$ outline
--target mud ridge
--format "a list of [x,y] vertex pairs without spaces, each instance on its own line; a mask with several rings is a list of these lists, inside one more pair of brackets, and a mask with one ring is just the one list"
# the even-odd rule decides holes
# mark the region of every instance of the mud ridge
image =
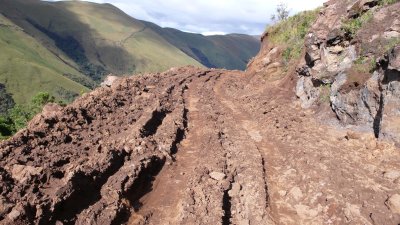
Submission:
[[123,165],[126,154],[122,153],[123,154],[114,156],[110,162],[110,166],[107,170],[102,173],[99,173],[95,180],[92,179],[93,175],[91,174],[86,175],[82,173],[78,173],[74,175],[70,182],[72,190],[76,190],[74,192],[69,194],[63,201],[57,203],[54,207],[53,215],[49,221],[41,221],[41,223],[54,223],[59,220],[65,224],[74,224],[76,219],[76,215],[78,215],[84,210],[93,204],[101,199],[100,188],[106,183],[107,179],[117,172]]
[[143,203],[140,201],[143,196],[152,191],[153,186],[153,182],[164,166],[165,162],[165,159],[161,159],[153,156],[150,160],[150,164],[146,167],[141,170],[134,182],[127,192],[125,193],[123,198],[126,198],[129,202],[129,206],[132,208],[126,208],[124,212],[113,221],[113,224],[123,224],[127,223],[132,213],[137,212],[141,208]]
[[158,128],[162,123],[164,119],[167,115],[169,112],[163,110],[159,111],[155,110],[157,111],[153,111],[152,116],[146,123],[142,129],[141,132],[141,137],[143,138],[154,135],[157,131]]

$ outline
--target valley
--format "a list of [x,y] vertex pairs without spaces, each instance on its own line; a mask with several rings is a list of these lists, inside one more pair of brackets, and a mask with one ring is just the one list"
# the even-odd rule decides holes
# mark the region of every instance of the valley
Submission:
[[[17,104],[24,104],[30,101],[30,97],[39,92],[48,92],[60,100],[70,102],[80,94],[97,87],[107,74],[123,75],[153,72],[161,72],[173,67],[190,65],[234,69],[245,69],[249,59],[257,54],[259,47],[259,40],[251,36],[243,35],[233,35],[209,37],[198,34],[192,34],[166,28],[162,28],[154,24],[132,18],[111,4],[100,4],[76,1],[70,2],[46,2],[38,0],[1,0],[0,16],[2,27],[1,43],[4,48],[10,50],[2,52],[2,62],[6,62],[6,57],[11,57],[24,65],[14,62],[1,66],[0,82],[5,86]],[[30,79],[34,81],[29,87],[23,82]],[[230,41],[228,46],[224,45],[225,41]],[[25,54],[22,59],[19,54]],[[20,87],[16,88],[17,82]],[[14,42],[10,43],[11,38]]]

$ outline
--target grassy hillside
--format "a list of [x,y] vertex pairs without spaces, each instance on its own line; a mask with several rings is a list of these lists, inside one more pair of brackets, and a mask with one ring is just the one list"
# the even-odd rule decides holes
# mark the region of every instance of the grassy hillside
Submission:
[[289,66],[293,60],[298,60],[301,56],[301,52],[303,48],[304,43],[304,39],[309,30],[311,26],[315,21],[321,8],[316,8],[318,9],[307,11],[301,12],[282,21],[274,25],[267,28],[268,37],[270,42],[275,45],[279,45],[285,47],[282,55],[285,66]]
[[[246,69],[247,64],[250,58],[254,57],[258,53],[260,49],[260,43],[259,39],[252,36],[239,34],[230,34],[226,35],[218,35],[206,37],[209,39],[217,46],[220,48],[222,53],[232,59],[226,62],[226,66],[220,66],[230,69]],[[224,59],[224,57],[219,57],[214,60],[219,60]]]
[[174,66],[192,65],[233,69],[245,69],[249,59],[258,53],[260,45],[259,40],[251,36],[243,35],[206,36],[184,32],[168,28],[164,29],[154,24],[134,19],[110,4],[100,4],[76,1],[60,2],[42,2],[35,0],[0,0],[4,6],[1,10],[16,23],[38,39],[54,52],[67,61],[72,61],[75,66],[95,81],[100,81],[107,73],[122,74],[162,71]]
[[121,75],[144,72],[162,71],[174,66],[194,65],[201,66],[201,64],[181,51],[154,32],[147,29],[143,23],[127,15],[117,8],[109,4],[99,4],[75,1],[67,2],[43,2],[32,0],[28,1],[16,0],[0,0],[4,2],[3,12],[12,20],[53,51],[74,62],[81,71],[92,79],[98,82],[108,73],[112,73]]
[[152,23],[143,22],[149,27],[155,31],[172,44],[180,49],[188,55],[200,62],[207,67],[211,67],[233,69],[245,69],[249,59],[256,55],[260,48],[260,43],[258,39],[248,35],[240,35],[236,34],[224,35],[206,36],[199,34],[189,33],[170,28],[162,28]]
[[253,37],[245,35],[205,36],[198,34],[187,33],[168,28],[162,28],[154,24],[134,19],[112,5],[108,4],[99,4],[79,1],[51,2],[35,0],[0,0],[0,11],[1,15],[0,44],[2,51],[0,55],[0,83],[5,85],[7,93],[11,93],[16,104],[23,104],[31,99],[34,94],[41,91],[47,92],[63,100],[70,100],[80,92],[96,86],[109,72],[118,75],[151,72],[159,72],[173,67],[189,65],[215,67],[233,69],[245,69],[248,60],[259,51],[259,41]]
[[[97,4],[81,2],[58,2],[59,6],[68,10],[77,15],[80,21],[89,26],[92,36],[95,36],[95,46],[88,49],[89,58],[93,59],[98,55],[99,62],[103,62],[111,72],[124,73],[128,72],[130,73],[162,71],[174,66],[194,65],[201,66],[200,64],[166,41],[156,33],[149,29],[141,22],[130,17],[115,7],[109,4]],[[96,49],[98,53],[91,52],[90,49]],[[122,60],[116,60],[120,55]],[[90,43],[84,43],[85,46]]]
[[67,77],[72,77],[77,80],[81,79],[85,79],[81,73],[66,64],[56,57],[33,38],[26,34],[17,26],[0,14],[0,83],[5,85],[7,92],[11,94],[14,101],[18,104],[23,104],[30,100],[32,96],[41,91],[47,91],[59,99],[59,100],[70,101],[82,91],[87,91],[89,89]]

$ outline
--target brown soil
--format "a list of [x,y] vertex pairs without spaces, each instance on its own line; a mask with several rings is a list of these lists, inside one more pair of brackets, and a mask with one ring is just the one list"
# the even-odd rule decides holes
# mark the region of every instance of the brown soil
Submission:
[[312,110],[302,111],[293,94],[293,86],[288,77],[285,84],[267,83],[238,71],[208,70],[186,67],[158,74],[120,78],[110,87],[100,88],[64,108],[49,106],[30,123],[29,127],[8,141],[0,144],[0,220],[5,224],[238,224],[400,224],[400,216],[388,202],[389,198],[400,191],[400,152],[390,143],[378,142],[372,135],[347,131],[316,118]]
[[[348,77],[346,81],[342,86],[339,91],[343,94],[349,93],[351,91],[358,91],[362,89],[362,88],[368,80],[372,75],[373,74],[369,73],[368,68],[369,64],[361,64],[363,65],[358,65],[354,66],[347,71]],[[364,71],[358,68],[360,67],[364,67],[363,69]]]

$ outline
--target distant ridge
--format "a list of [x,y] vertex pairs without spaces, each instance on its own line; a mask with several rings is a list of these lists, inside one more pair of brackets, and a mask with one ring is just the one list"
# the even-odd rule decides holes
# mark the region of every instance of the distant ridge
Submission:
[[[192,65],[200,67],[211,67],[233,69],[245,69],[247,62],[258,52],[260,45],[258,41],[247,35],[204,36],[199,34],[186,33],[181,31],[169,28],[161,28],[155,24],[133,18],[111,4],[100,4],[88,2],[76,1],[47,2],[36,0],[0,0],[1,24],[11,24],[12,28],[8,26],[2,26],[0,32],[0,44],[3,49],[9,49],[0,53],[0,59],[4,59],[0,67],[4,72],[0,74],[0,83],[5,85],[7,92],[11,93],[16,103],[28,102],[32,95],[40,91],[47,91],[61,100],[71,101],[80,93],[93,88],[100,83],[107,74],[124,75],[151,72],[161,72],[173,67]],[[14,63],[5,63],[7,58],[11,59]],[[22,58],[17,57],[16,48],[18,51]],[[15,42],[9,43],[9,38]]]

